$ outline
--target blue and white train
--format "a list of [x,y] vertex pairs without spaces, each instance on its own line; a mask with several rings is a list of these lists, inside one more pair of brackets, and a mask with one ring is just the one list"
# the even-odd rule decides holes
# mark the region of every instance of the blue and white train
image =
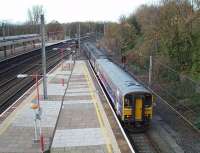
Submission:
[[152,108],[153,96],[150,91],[145,88],[132,77],[122,69],[118,66],[112,62],[98,49],[97,49],[95,45],[90,43],[84,43],[84,49],[87,56],[90,62],[101,82],[105,88],[112,102],[112,104],[118,116],[128,129],[134,129],[143,131],[149,126],[152,118]]

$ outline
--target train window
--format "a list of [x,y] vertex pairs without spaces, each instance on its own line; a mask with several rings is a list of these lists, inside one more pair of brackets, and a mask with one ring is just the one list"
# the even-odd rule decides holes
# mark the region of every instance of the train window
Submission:
[[132,95],[126,95],[125,98],[124,103],[124,107],[131,107],[131,103],[133,100],[131,99],[133,99]]
[[152,95],[149,94],[145,96],[145,105],[151,106],[152,104]]

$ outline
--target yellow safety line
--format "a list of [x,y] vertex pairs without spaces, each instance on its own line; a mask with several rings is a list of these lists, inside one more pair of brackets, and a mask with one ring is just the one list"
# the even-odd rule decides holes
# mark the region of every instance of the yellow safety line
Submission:
[[[0,131],[0,135],[2,135],[5,131],[11,124],[15,118],[17,116],[15,116],[17,113],[19,111],[29,103],[24,104],[26,105],[21,105],[23,104],[25,100],[12,112],[11,113],[2,123],[0,126],[1,127]],[[31,100],[32,99],[36,96],[35,95],[36,94],[32,93],[33,95],[31,95],[31,97],[27,98]]]
[[[24,102],[28,101],[27,100],[30,102],[31,100],[36,99],[37,99],[37,97],[36,93],[37,95],[36,90],[35,88],[34,91],[26,98],[28,99],[24,99],[22,103],[12,112],[11,113],[2,123],[0,126],[1,127],[0,130],[0,134],[1,136],[12,123],[15,118],[15,116],[17,113],[18,112],[24,107],[29,104]],[[42,80],[40,80],[39,83],[41,83],[40,81]],[[25,103],[25,104],[24,106],[23,103]],[[36,84],[32,85],[35,86],[35,85]]]
[[[1,129],[0,127],[0,134],[1,136],[12,123],[15,118],[15,116],[17,113],[19,111],[29,103],[24,104],[26,105],[21,105],[26,102],[24,101],[27,101],[28,98],[29,101],[37,98],[36,95],[37,97],[36,92],[36,90],[34,90],[27,98],[27,99],[24,99],[22,103],[12,112],[11,113],[0,125]],[[39,85],[41,85],[41,78],[39,81]],[[49,80],[47,81],[49,82],[53,79]],[[50,71],[50,73],[53,69],[54,71],[54,68]],[[56,71],[58,69],[56,68],[55,68]],[[35,85],[36,84],[32,85],[35,86]]]
[[93,86],[93,84],[90,78],[89,77],[89,73],[87,69],[85,64],[83,64],[84,70],[84,76],[87,81],[87,83],[89,87],[89,91],[92,98],[92,100],[93,104],[94,104],[98,119],[100,126],[101,129],[105,139],[106,139],[106,145],[108,153],[112,153],[112,149],[110,145],[111,145],[110,141],[108,137],[108,135],[106,131],[105,124],[104,126],[103,118],[101,114],[97,103],[97,99],[93,92],[91,91],[95,91],[91,89],[95,88]]

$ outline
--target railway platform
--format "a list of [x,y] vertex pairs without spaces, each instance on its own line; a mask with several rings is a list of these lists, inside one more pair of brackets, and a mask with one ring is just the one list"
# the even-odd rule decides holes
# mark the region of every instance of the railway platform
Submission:
[[[2,50],[0,50],[0,62],[14,57],[19,56],[23,54],[37,50],[41,48],[41,43],[36,43],[34,48],[33,45],[29,45],[25,46],[17,47],[14,49],[8,49],[6,50],[7,54],[6,58],[5,56],[4,58],[4,51]],[[66,40],[62,40],[60,41],[54,41],[48,42],[46,43],[46,47],[56,44],[60,43],[65,41]]]
[[0,153],[40,153],[44,143],[44,152],[59,153],[127,153],[131,152],[131,148],[125,137],[120,130],[120,127],[115,126],[118,130],[113,130],[112,125],[114,122],[110,122],[105,112],[103,105],[102,105],[98,90],[90,74],[86,61],[82,60],[78,60],[74,62],[70,60],[68,60],[54,68],[48,75],[48,83],[47,88],[48,98],[43,100],[42,84],[39,85],[40,98],[41,116],[39,133],[38,137],[43,136],[42,145],[39,140],[37,143],[32,139],[35,139],[34,116],[34,112],[31,108],[31,103],[33,103],[37,100],[36,91],[37,91],[34,86],[30,89],[19,99],[4,113],[0,117]]

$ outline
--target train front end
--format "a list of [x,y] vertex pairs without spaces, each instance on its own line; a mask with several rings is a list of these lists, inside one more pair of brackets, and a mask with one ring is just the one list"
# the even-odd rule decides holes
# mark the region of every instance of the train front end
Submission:
[[124,96],[123,103],[123,116],[122,120],[123,120],[126,127],[128,127],[128,129],[132,129],[142,131],[146,130],[149,126],[152,118],[152,105],[153,97],[151,93],[146,92],[144,93],[129,93]]

